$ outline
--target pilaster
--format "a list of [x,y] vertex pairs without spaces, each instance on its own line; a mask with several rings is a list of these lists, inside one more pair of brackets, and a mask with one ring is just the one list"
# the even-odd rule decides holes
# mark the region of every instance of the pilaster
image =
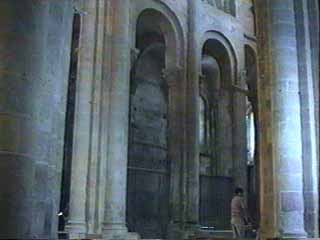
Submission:
[[126,224],[126,209],[127,179],[128,145],[129,98],[130,66],[130,35],[129,31],[130,25],[130,0],[111,0],[113,11],[113,32],[111,42],[112,46],[111,73],[109,96],[110,107],[109,108],[110,113],[108,121],[108,144],[106,170],[105,214],[102,231],[103,239],[108,240],[114,240],[119,239],[124,240],[139,239],[138,234],[129,233]]
[[91,123],[92,102],[94,62],[94,51],[96,20],[96,1],[84,1],[83,3],[82,10],[87,14],[81,16],[81,33],[79,46],[81,47],[78,53],[78,66],[76,90],[76,103],[75,110],[74,133],[73,145],[70,194],[69,213],[69,218],[66,227],[67,232],[71,238],[85,237],[87,233],[87,206],[88,200],[87,196],[89,161],[90,157]]

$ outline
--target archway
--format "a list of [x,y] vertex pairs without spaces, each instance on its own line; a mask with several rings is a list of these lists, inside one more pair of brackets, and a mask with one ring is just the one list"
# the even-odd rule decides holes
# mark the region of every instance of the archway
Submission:
[[[200,112],[200,120],[202,112],[204,121],[200,121],[200,133],[203,132],[205,136],[200,143],[200,224],[212,227],[218,230],[225,230],[230,229],[230,203],[234,186],[233,165],[233,144],[233,127],[232,96],[230,90],[232,83],[234,67],[229,51],[221,41],[216,38],[216,34],[213,33],[208,35],[203,43],[202,54],[200,85],[199,102],[205,101],[204,111]],[[223,192],[218,190],[223,188]]]
[[176,52],[178,46],[174,30],[168,19],[161,13],[153,9],[147,9],[142,12],[137,19],[136,32],[136,59],[133,59],[131,75],[130,100],[129,145],[128,168],[127,213],[128,226],[129,230],[139,233],[142,238],[166,238],[168,225],[170,220],[170,180],[172,172],[170,168],[173,158],[170,151],[172,147],[171,129],[174,121],[174,101],[172,87],[178,78],[168,79],[167,74],[178,66]]

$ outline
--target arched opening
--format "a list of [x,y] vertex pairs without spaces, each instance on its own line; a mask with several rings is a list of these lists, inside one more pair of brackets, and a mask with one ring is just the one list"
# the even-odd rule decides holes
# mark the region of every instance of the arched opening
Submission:
[[[200,85],[200,99],[205,99],[204,118],[204,123],[200,124],[200,133],[205,134],[204,143],[200,142],[200,222],[203,226],[213,227],[217,230],[226,230],[230,229],[230,204],[234,187],[232,148],[232,99],[230,91],[228,87],[231,85],[232,73],[232,66],[229,54],[223,44],[218,39],[209,39],[204,42],[202,51],[202,55]],[[220,192],[219,189],[225,189]]]
[[257,69],[256,56],[254,50],[249,46],[245,44],[245,61],[246,83],[248,89],[247,102],[248,109],[247,110],[247,153],[248,167],[247,171],[248,191],[248,203],[250,215],[255,223],[259,223],[259,207],[258,203],[259,195],[259,180],[258,171],[259,167],[258,156],[258,133],[258,109],[257,86]]
[[153,239],[166,238],[169,221],[170,166],[171,162],[169,151],[170,140],[169,135],[170,110],[169,107],[171,98],[168,83],[163,76],[163,71],[175,63],[174,58],[176,49],[175,46],[174,33],[167,18],[159,12],[152,9],[142,11],[138,18],[136,28],[136,40],[135,38],[137,57],[133,61],[130,84],[130,107],[128,169],[127,202],[127,215],[128,227],[130,231],[139,233],[142,238],[149,239]]

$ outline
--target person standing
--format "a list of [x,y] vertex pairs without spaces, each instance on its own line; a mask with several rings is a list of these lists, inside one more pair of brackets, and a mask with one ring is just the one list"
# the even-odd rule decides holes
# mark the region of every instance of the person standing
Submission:
[[244,200],[243,193],[244,193],[243,189],[239,187],[235,189],[235,195],[232,200],[231,203],[231,224],[234,238],[241,238],[245,237],[246,229],[246,227],[249,223],[247,208]]

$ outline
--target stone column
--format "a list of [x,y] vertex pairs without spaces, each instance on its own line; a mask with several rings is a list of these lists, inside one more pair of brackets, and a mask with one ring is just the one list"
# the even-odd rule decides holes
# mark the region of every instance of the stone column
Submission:
[[103,75],[105,70],[107,71],[105,63],[105,51],[109,51],[103,47],[105,43],[106,13],[108,10],[108,5],[105,0],[96,0],[96,5],[94,9],[96,10],[95,19],[95,43],[93,47],[94,49],[94,64],[92,100],[91,125],[91,142],[89,162],[88,185],[89,188],[87,192],[87,228],[88,238],[95,238],[97,234],[101,234],[102,223],[103,219],[103,210],[104,200],[100,197],[104,197],[105,183],[105,174],[104,165],[106,161],[102,162],[103,161],[101,149],[103,143],[102,139],[105,135],[103,133],[103,127],[102,122],[107,122],[101,107],[109,105],[104,105],[104,90],[102,81],[104,80]]
[[87,15],[81,15],[81,32],[79,44],[78,59],[78,67],[76,89],[76,100],[74,126],[74,132],[72,156],[71,179],[69,211],[69,217],[66,228],[71,238],[79,238],[84,237],[87,232],[87,212],[86,208],[87,198],[87,185],[90,145],[92,100],[94,63],[95,24],[96,22],[96,1],[83,1],[83,5],[81,11],[85,11]]
[[303,177],[301,125],[301,107],[299,93],[299,83],[297,47],[294,5],[294,0],[271,1],[257,1],[257,14],[259,34],[259,66],[260,70],[259,97],[261,119],[260,171],[261,191],[261,229],[263,237],[301,237],[306,236],[304,222]]
[[104,239],[138,239],[137,235],[128,233],[126,225],[126,204],[127,182],[128,136],[129,107],[130,57],[130,14],[130,0],[112,0],[113,14],[113,24],[111,72],[109,99],[110,103],[108,125],[108,146],[106,172],[107,182],[105,201],[105,208],[104,225],[102,230]]
[[1,179],[0,190],[0,239],[40,239],[57,238],[57,230],[62,162],[63,156],[63,140],[68,77],[73,8],[71,2],[67,0],[58,1],[52,0],[37,1],[27,0],[22,1],[2,0],[0,4],[0,152],[0,173]]
[[183,76],[183,72],[181,68],[175,66],[163,70],[163,77],[167,84],[169,93],[168,96],[169,100],[168,111],[168,116],[169,122],[168,131],[169,135],[168,137],[169,141],[168,145],[169,147],[168,154],[170,162],[170,223],[168,229],[168,239],[178,239],[175,235],[180,228],[179,228],[182,221],[182,213],[181,209],[182,201],[181,191],[182,163],[182,144],[183,126],[180,124],[183,120],[183,111],[184,107],[183,105],[182,94],[180,94],[182,87],[181,85]]
[[[236,85],[241,89],[234,88],[235,91],[230,92],[226,93],[231,99],[229,104],[232,104],[231,119],[230,118],[232,128],[231,137],[230,141],[232,142],[230,149],[232,153],[233,165],[233,170],[235,185],[240,187],[244,189],[245,193],[245,197],[247,198],[248,187],[247,184],[247,154],[246,119],[246,113],[247,109],[246,96],[241,90],[246,88],[245,84],[246,80],[245,71],[243,70],[238,71],[239,80]],[[239,68],[242,68],[244,64],[244,53],[243,51],[239,57]],[[226,107],[227,109],[230,107]]]
[[[295,13],[297,33],[297,44],[299,67],[300,91],[301,111],[302,133],[302,157],[304,177],[303,182],[304,198],[305,202],[304,207],[305,225],[305,229],[308,234],[308,237],[317,237],[319,233],[319,201],[318,188],[319,177],[318,158],[319,156],[317,152],[318,150],[319,144],[317,136],[317,120],[318,110],[316,106],[315,90],[318,91],[317,87],[319,80],[318,75],[314,76],[313,70],[312,53],[313,51],[319,53],[315,47],[313,50],[313,37],[319,38],[319,33],[317,29],[318,20],[308,18],[313,15],[312,11],[318,10],[314,0],[311,1],[297,0],[295,2]],[[310,33],[309,29],[310,25],[312,25],[312,29]],[[310,7],[313,7],[311,11]]]
[[193,225],[198,224],[199,220],[199,196],[200,190],[199,165],[199,124],[198,120],[199,108],[199,81],[201,50],[200,50],[202,46],[199,46],[200,35],[197,30],[198,10],[198,1],[190,0],[188,1],[189,17],[189,26],[188,39],[189,43],[188,48],[188,61],[187,84],[187,92],[186,99],[187,103],[186,112],[186,148],[185,150],[187,154],[186,164],[187,168],[187,200],[186,215],[185,219],[186,223]]

